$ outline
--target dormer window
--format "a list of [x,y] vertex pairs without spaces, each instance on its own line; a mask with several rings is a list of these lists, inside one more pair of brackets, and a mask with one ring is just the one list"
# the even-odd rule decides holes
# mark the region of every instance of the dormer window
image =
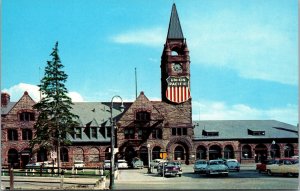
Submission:
[[219,136],[219,132],[215,131],[209,131],[203,130],[202,133],[203,136]]
[[35,120],[35,116],[33,112],[23,112],[19,114],[19,117],[20,121],[34,121]]
[[136,115],[136,120],[139,121],[150,121],[150,113],[149,112],[141,111],[142,112],[137,112]]
[[255,131],[248,129],[248,135],[259,136],[265,136],[265,131]]

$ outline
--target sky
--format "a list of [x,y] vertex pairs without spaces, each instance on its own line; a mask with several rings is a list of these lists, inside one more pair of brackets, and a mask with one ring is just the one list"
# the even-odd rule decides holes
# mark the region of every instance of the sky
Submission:
[[38,85],[43,75],[47,60],[51,60],[50,54],[57,40],[61,60],[68,78],[66,86],[73,101],[111,101],[113,96],[118,95],[125,101],[135,101],[135,67],[137,72],[137,92],[143,91],[148,98],[153,101],[161,100],[160,63],[164,44],[166,40],[172,4],[176,5],[183,33],[190,51],[192,112],[193,120],[277,120],[294,125],[298,123],[298,0],[172,0],[123,0],[2,0],[1,53],[1,91],[9,93],[12,101],[18,101],[26,90],[34,100],[39,101]]

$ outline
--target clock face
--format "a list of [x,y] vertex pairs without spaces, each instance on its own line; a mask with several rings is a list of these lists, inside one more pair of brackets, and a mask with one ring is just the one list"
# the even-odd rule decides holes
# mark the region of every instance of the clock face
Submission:
[[172,70],[177,73],[183,72],[182,71],[182,64],[180,63],[175,62],[177,63],[172,63]]

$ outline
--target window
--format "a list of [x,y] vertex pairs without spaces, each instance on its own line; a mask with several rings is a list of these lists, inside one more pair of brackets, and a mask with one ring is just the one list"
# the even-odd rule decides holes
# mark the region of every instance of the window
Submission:
[[187,135],[187,128],[172,128],[172,135],[177,136],[175,135],[179,136],[183,135]]
[[30,112],[23,112],[19,114],[19,117],[20,121],[34,121],[35,119],[34,113]]
[[259,136],[265,136],[265,131],[255,131],[248,129],[248,135]]
[[148,112],[141,111],[143,112],[137,112],[136,115],[136,120],[139,121],[150,121],[150,113]]
[[162,129],[153,129],[152,134],[152,138],[155,139],[162,139]]
[[81,128],[79,127],[77,128],[75,128],[75,138],[77,138],[81,139],[82,135],[81,132]]
[[97,128],[95,127],[91,127],[91,137],[93,138],[97,138]]
[[215,131],[207,131],[203,130],[202,133],[203,136],[219,136],[219,132]]
[[17,141],[18,139],[18,135],[17,130],[13,129],[8,129],[8,135],[7,133],[8,137],[8,140],[13,141]]
[[22,132],[22,140],[31,140],[32,138],[32,131],[29,129],[23,129]]
[[126,128],[124,131],[125,140],[126,139],[134,139],[134,129],[132,128]]
[[148,138],[147,134],[148,134],[146,129],[141,129],[143,130],[139,130],[138,133],[138,139],[147,139]]

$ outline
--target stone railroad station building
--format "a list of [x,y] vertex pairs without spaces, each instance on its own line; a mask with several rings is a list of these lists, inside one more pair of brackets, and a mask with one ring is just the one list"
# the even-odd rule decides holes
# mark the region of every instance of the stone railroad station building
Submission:
[[[190,83],[192,82],[190,74],[190,59],[188,46],[183,34],[175,4],[173,3],[166,41],[162,50],[161,63],[161,101],[152,101],[147,98],[146,93],[141,92],[135,101],[124,103],[126,108],[123,113],[118,109],[119,103],[114,104],[113,117],[117,122],[115,145],[118,149],[116,159],[125,159],[129,162],[135,157],[141,158],[146,166],[148,162],[148,151],[151,159],[166,157],[170,160],[180,161],[187,164],[192,164],[196,159],[236,158],[242,163],[255,163],[267,158],[291,157],[298,154],[298,127],[275,120],[208,120],[192,121],[192,107]],[[60,149],[62,166],[67,167],[73,166],[74,160],[83,160],[86,166],[95,167],[101,166],[104,160],[110,159],[110,140],[111,136],[110,109],[110,102],[74,102],[72,113],[79,115],[78,121],[80,125],[74,129],[75,133],[67,136],[73,144],[66,146],[62,145]],[[2,165],[6,166],[10,164],[17,168],[23,168],[31,161],[39,162],[52,160],[50,151],[41,148],[34,154],[29,144],[35,133],[34,126],[39,114],[31,107],[36,103],[26,91],[17,102],[10,102],[10,94],[1,92],[1,103]]]

